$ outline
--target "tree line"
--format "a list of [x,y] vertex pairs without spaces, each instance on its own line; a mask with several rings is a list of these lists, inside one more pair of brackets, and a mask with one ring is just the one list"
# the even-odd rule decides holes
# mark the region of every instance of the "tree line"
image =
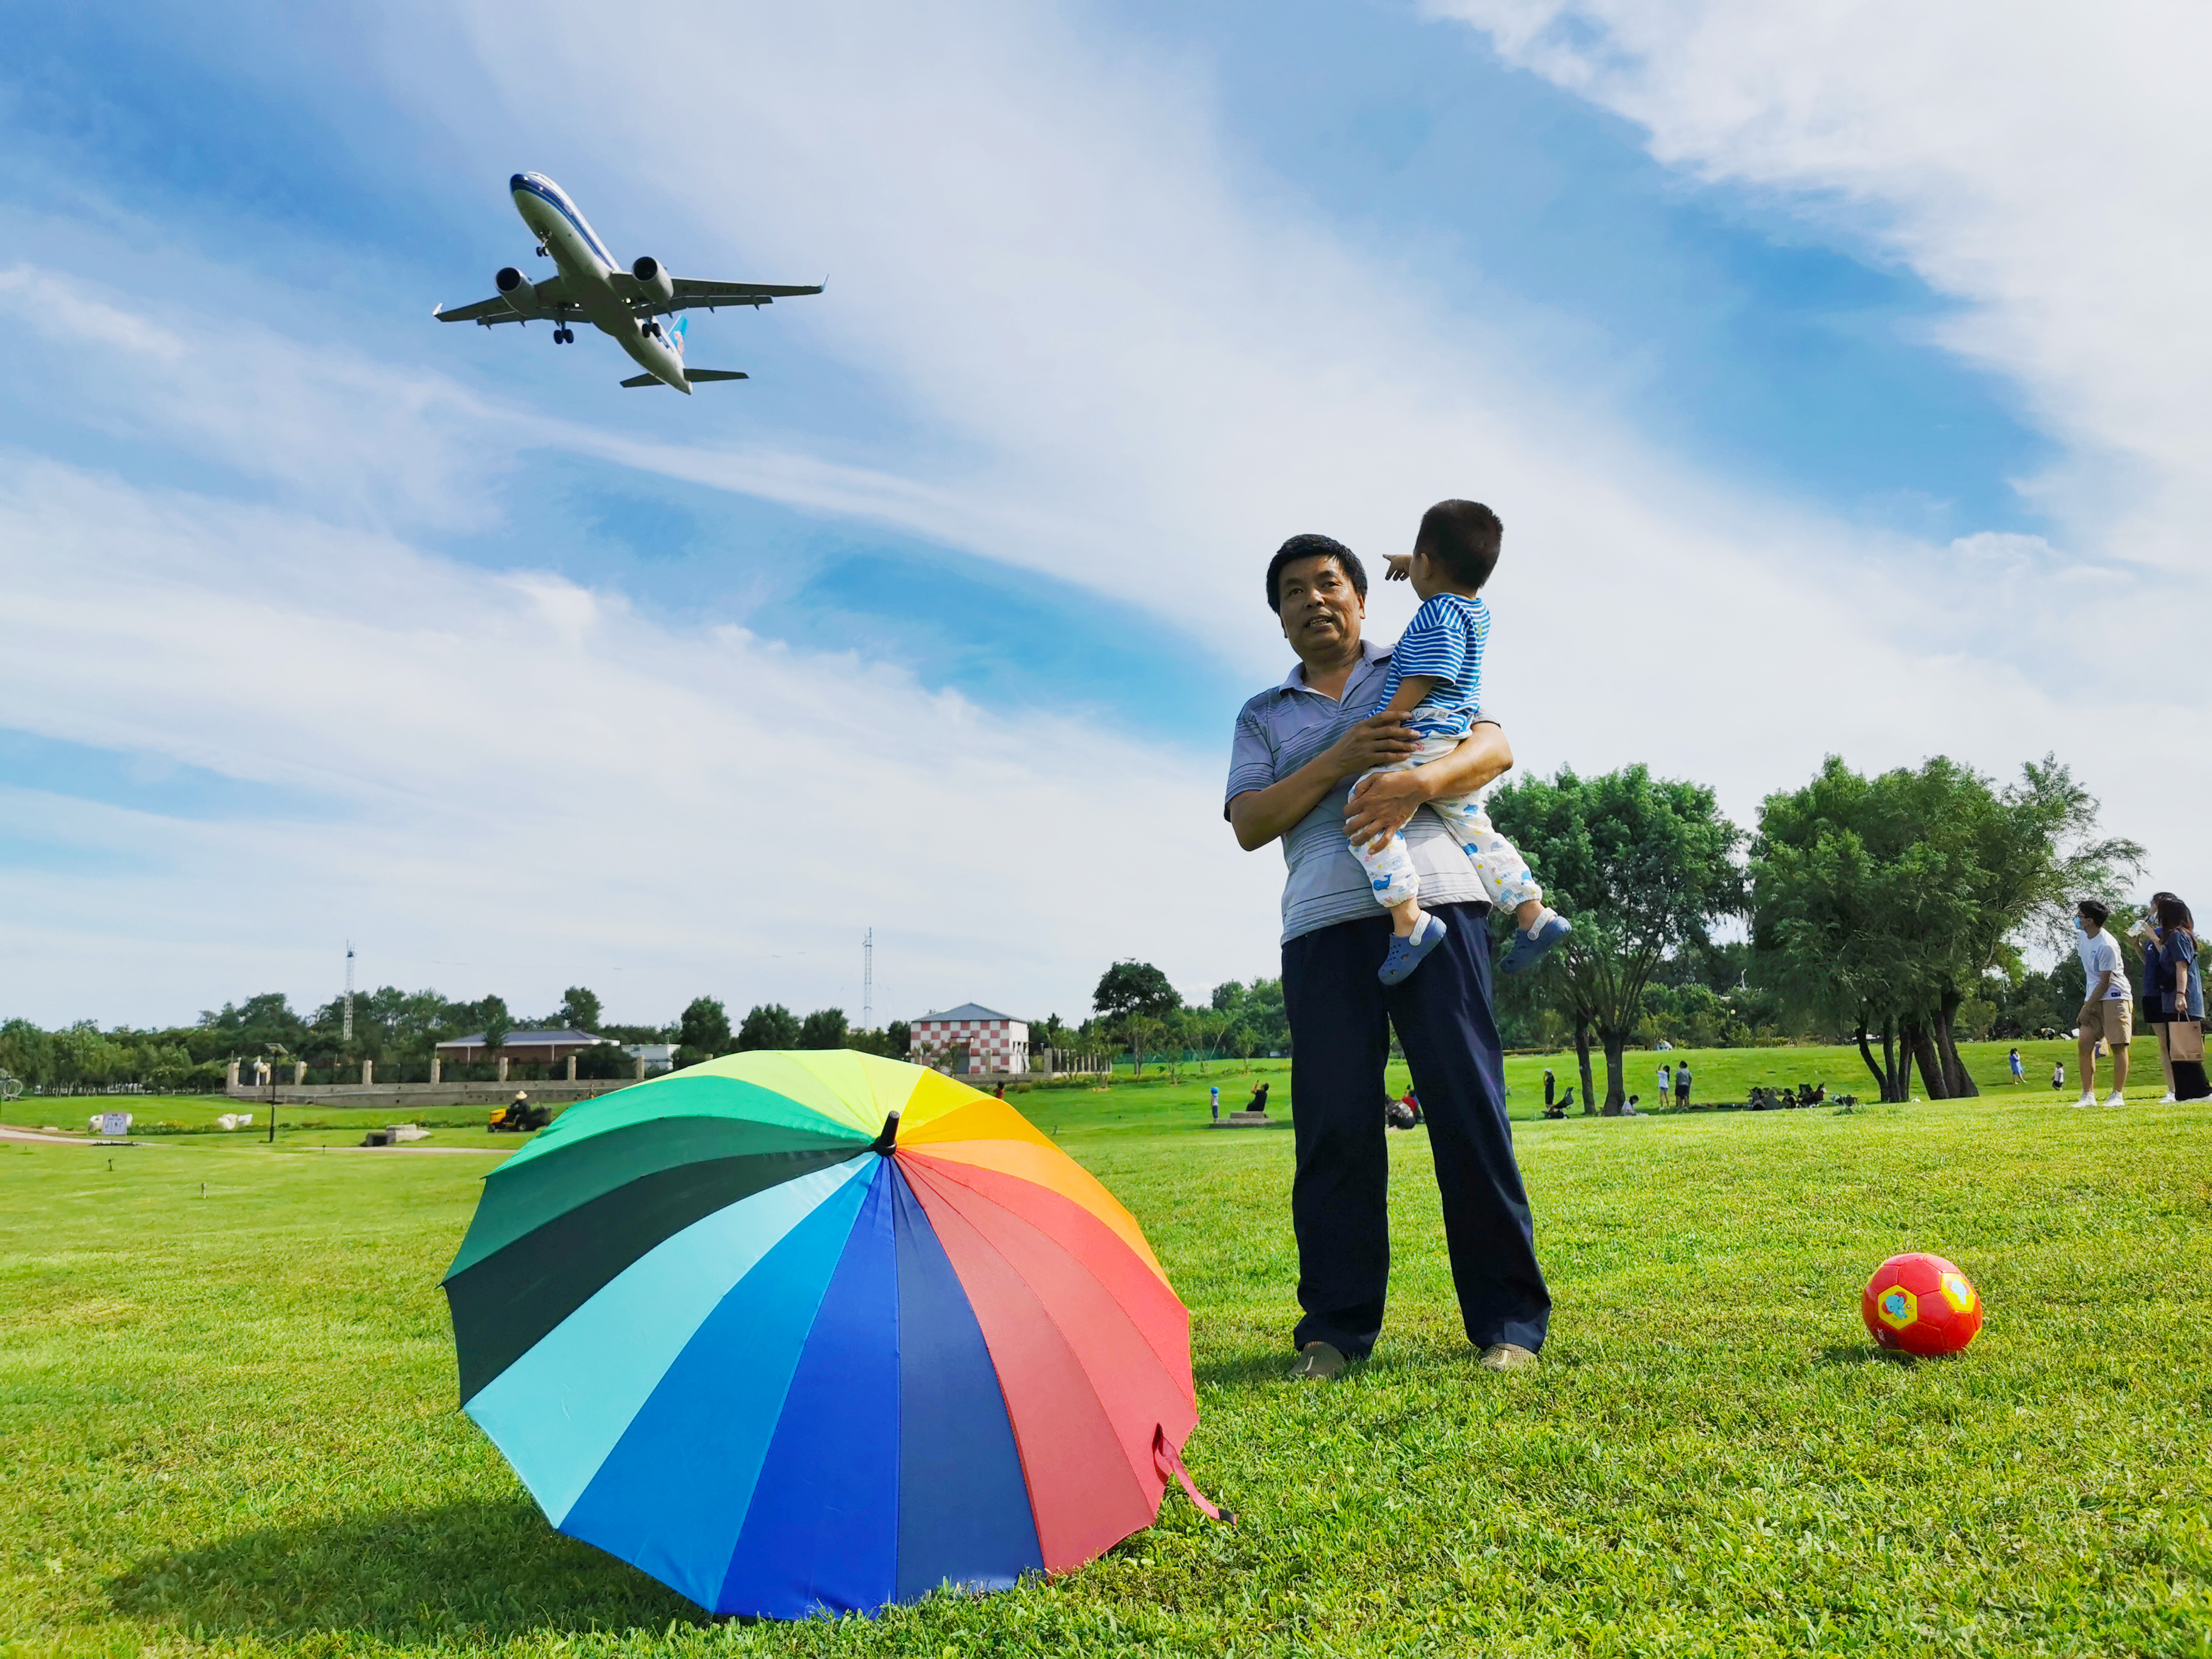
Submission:
[[[672,1043],[679,1066],[747,1048],[851,1048],[904,1058],[909,1036],[904,1021],[872,1032],[852,1030],[842,1010],[823,1009],[801,1017],[775,1003],[752,1008],[734,1032],[721,1000],[696,997],[676,1019],[661,1025],[603,1024],[601,999],[586,987],[571,987],[550,1012],[520,1017],[498,995],[456,1001],[433,989],[410,992],[387,986],[354,995],[351,1037],[346,1037],[343,995],[305,1012],[294,1009],[283,993],[266,993],[205,1012],[190,1026],[143,1030],[123,1026],[103,1030],[90,1020],[50,1030],[20,1018],[0,1022],[0,1070],[33,1089],[136,1083],[167,1091],[204,1091],[223,1087],[229,1061],[275,1056],[307,1062],[313,1082],[352,1080],[363,1060],[374,1061],[380,1080],[426,1080],[437,1043],[479,1032],[495,1047],[520,1029],[571,1029],[598,1035],[603,1042],[577,1055],[580,1077],[605,1079],[629,1076],[635,1064],[623,1045]],[[495,1073],[488,1064],[447,1068],[453,1080]],[[538,1077],[545,1069],[532,1064],[510,1070],[520,1080]]]
[[[2073,900],[2091,894],[2112,899],[2143,860],[2139,845],[2097,832],[2097,803],[2055,757],[2028,764],[2007,785],[1942,757],[1866,778],[1832,757],[1808,785],[1767,796],[1753,833],[1726,820],[1708,787],[1655,778],[1641,765],[1586,780],[1568,770],[1501,788],[1490,801],[1492,820],[1518,847],[1576,932],[1534,975],[1500,981],[1500,1003],[1513,1023],[1560,1030],[1576,1048],[1586,1103],[1595,1101],[1592,1050],[1603,1055],[1607,1112],[1624,1102],[1623,1052],[1656,1031],[1656,1011],[1693,1023],[1718,1016],[1722,1034],[1741,1040],[1804,1037],[1856,1044],[1883,1100],[1909,1098],[1915,1070],[1931,1098],[1978,1092],[1956,1050],[1959,1040],[2070,1026],[2081,996],[2063,959],[2039,974],[2027,959],[2029,948],[2058,945]],[[1741,944],[1716,944],[1715,930],[1729,921],[1748,924]]]
[[[1707,786],[1656,778],[1641,765],[1587,779],[1571,771],[1511,783],[1492,796],[1491,817],[1522,851],[1575,934],[1535,975],[1497,981],[1497,1012],[1507,1047],[1575,1049],[1587,1109],[1618,1111],[1626,1097],[1623,1055],[1632,1046],[1729,1047],[1805,1039],[1856,1044],[1882,1099],[1909,1098],[1915,1073],[1933,1098],[1975,1092],[1956,1044],[2070,1028],[2081,991],[2069,957],[2037,970],[2027,951],[2060,945],[2073,899],[2088,894],[2112,900],[2143,860],[2136,843],[2098,833],[2096,802],[2055,758],[2029,763],[2007,785],[1942,757],[1866,778],[1832,757],[1808,784],[1766,797],[1754,831],[1729,823]],[[356,995],[350,1042],[339,997],[302,1014],[273,992],[202,1013],[195,1025],[162,1030],[0,1024],[0,1068],[33,1087],[137,1082],[170,1090],[220,1088],[228,1060],[281,1050],[337,1081],[373,1059],[381,1078],[426,1077],[436,1042],[480,1030],[494,1042],[527,1026],[579,1028],[605,1040],[578,1057],[580,1076],[616,1078],[633,1069],[620,1044],[674,1043],[678,1065],[756,1048],[848,1048],[905,1059],[911,1034],[905,1022],[857,1032],[838,1008],[798,1015],[780,1003],[757,1004],[733,1026],[722,1000],[701,995],[665,1026],[602,1024],[599,996],[574,986],[550,1014],[523,1020],[495,994],[467,1002],[388,987]],[[1121,1054],[1175,1074],[1190,1060],[1290,1052],[1280,980],[1228,981],[1191,1005],[1152,963],[1125,959],[1101,974],[1090,1016],[1072,1026],[1055,1013],[1030,1022],[1032,1054],[1050,1048],[1103,1061]]]

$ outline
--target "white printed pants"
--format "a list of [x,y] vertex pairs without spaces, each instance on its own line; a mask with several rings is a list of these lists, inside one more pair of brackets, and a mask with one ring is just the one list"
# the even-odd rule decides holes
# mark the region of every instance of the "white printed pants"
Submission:
[[[1425,804],[1439,817],[1473,863],[1484,890],[1493,904],[1510,913],[1527,902],[1541,902],[1542,890],[1518,851],[1491,825],[1479,794],[1436,799]],[[1352,850],[1369,876],[1376,903],[1389,908],[1419,896],[1419,875],[1401,834],[1395,833],[1376,851],[1358,841],[1351,843]],[[1406,760],[1368,775],[1409,769],[1441,757],[1458,746],[1461,736],[1422,737],[1414,753]]]

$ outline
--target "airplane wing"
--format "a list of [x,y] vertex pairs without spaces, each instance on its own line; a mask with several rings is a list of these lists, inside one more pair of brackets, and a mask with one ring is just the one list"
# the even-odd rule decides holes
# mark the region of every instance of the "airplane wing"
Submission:
[[482,322],[488,325],[503,322],[522,320],[503,296],[496,296],[453,309],[439,308],[433,312],[437,319],[447,322]]
[[[435,308],[433,314],[440,320],[449,322],[477,322],[487,326],[523,320],[506,295],[495,296],[451,310]],[[565,304],[572,304],[565,276],[557,275],[533,284],[538,309],[532,314],[545,314]]]
[[727,283],[674,277],[672,300],[654,306],[640,301],[638,309],[664,315],[690,308],[716,309],[726,306],[760,306],[770,303],[775,299],[817,295],[823,291],[824,284],[792,285]]

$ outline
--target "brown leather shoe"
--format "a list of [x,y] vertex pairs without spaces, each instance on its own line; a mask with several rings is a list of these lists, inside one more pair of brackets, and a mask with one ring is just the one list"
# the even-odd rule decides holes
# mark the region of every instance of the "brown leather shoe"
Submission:
[[1480,1368],[1501,1372],[1536,1367],[1540,1363],[1536,1352],[1521,1346],[1509,1343],[1496,1343],[1484,1349],[1478,1361]]
[[1284,1380],[1290,1382],[1326,1382],[1334,1379],[1349,1364],[1347,1357],[1334,1346],[1324,1341],[1316,1340],[1305,1344]]

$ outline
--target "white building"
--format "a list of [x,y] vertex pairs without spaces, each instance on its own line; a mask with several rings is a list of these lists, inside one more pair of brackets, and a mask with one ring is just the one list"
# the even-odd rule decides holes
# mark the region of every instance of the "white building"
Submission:
[[1026,1023],[973,1003],[927,1015],[911,1025],[909,1060],[956,1075],[1026,1073],[1029,1066],[1029,1029]]

